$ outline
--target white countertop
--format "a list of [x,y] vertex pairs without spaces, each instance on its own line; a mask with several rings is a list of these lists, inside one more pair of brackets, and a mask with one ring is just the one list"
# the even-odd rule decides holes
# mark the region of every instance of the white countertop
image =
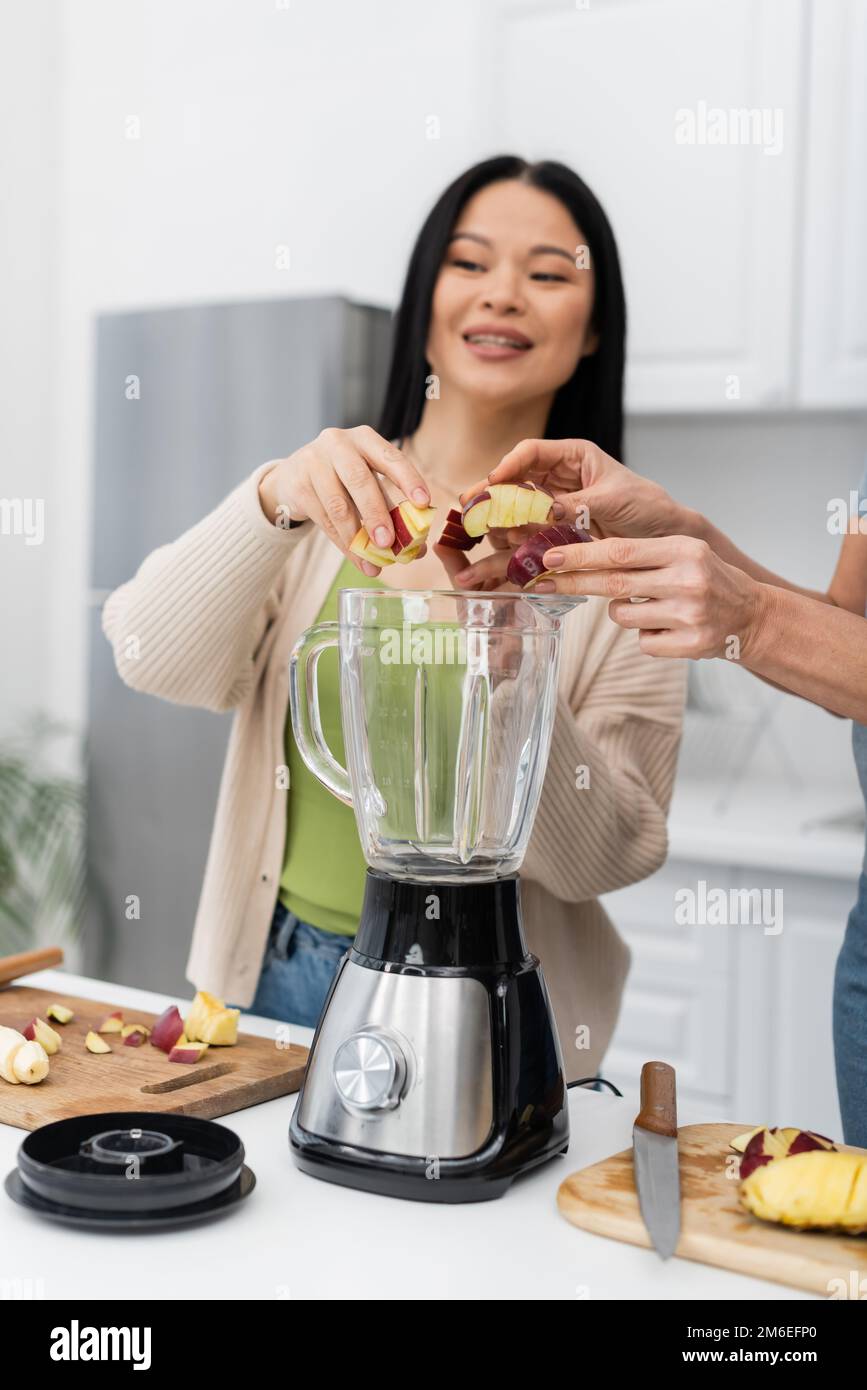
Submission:
[[[390,1199],[326,1183],[300,1173],[291,1159],[287,1135],[295,1095],[261,1104],[221,1119],[241,1137],[258,1186],[234,1211],[211,1224],[142,1235],[102,1234],[54,1225],[0,1196],[0,1290],[20,1284],[47,1299],[367,1299],[770,1299],[810,1297],[790,1289],[678,1259],[663,1263],[654,1253],[576,1230],[557,1214],[556,1189],[567,1174],[631,1145],[633,1113],[629,1103],[612,1095],[570,1090],[571,1142],[569,1153],[521,1179],[498,1201],[453,1206]],[[169,997],[48,970],[20,981],[157,1012],[173,1001]],[[0,1124],[0,1165],[3,1177],[13,1167],[24,1131]],[[245,1015],[246,1030],[272,1037],[274,1022]],[[293,1040],[309,1042],[312,1031],[293,1028]],[[681,1114],[682,1122],[699,1121],[700,1114]]]
[[767,868],[803,874],[857,880],[864,854],[865,834],[863,826],[829,822],[852,811],[854,819],[863,808],[855,798],[833,788],[812,787],[807,795],[779,785],[746,781],[736,788],[727,804],[719,809],[720,785],[681,776],[676,783],[669,818],[669,858],[745,867]]

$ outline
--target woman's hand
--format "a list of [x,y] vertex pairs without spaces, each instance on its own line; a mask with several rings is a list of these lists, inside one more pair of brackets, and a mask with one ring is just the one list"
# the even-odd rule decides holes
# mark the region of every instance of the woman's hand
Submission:
[[549,550],[542,558],[546,568],[555,572],[536,582],[532,591],[601,596],[610,599],[609,614],[621,627],[638,629],[640,649],[652,655],[670,657],[747,659],[765,623],[775,591],[721,560],[705,542],[684,535],[664,538],[609,538]]
[[557,520],[575,521],[599,535],[646,537],[676,534],[699,535],[702,520],[697,513],[681,506],[659,485],[633,472],[588,441],[567,439],[563,440],[524,440],[506,455],[488,477],[487,483],[503,483],[527,480],[535,482],[555,495],[554,515]]
[[279,462],[259,483],[259,495],[264,513],[273,524],[286,527],[290,521],[312,520],[366,575],[376,576],[380,568],[349,553],[349,545],[362,525],[377,545],[385,549],[394,541],[394,528],[389,512],[390,503],[379,474],[392,482],[399,494],[422,506],[430,505],[430,491],[417,469],[401,451],[366,425],[347,430],[332,428],[323,430],[315,440]]

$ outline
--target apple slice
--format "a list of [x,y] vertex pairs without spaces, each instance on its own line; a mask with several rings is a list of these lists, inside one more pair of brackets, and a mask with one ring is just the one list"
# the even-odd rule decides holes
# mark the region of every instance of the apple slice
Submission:
[[101,1054],[110,1053],[112,1050],[110,1046],[97,1032],[91,1030],[86,1034],[85,1045],[87,1050],[92,1053],[97,1054]]
[[120,1033],[123,1027],[123,1016],[121,1011],[117,1011],[107,1016],[97,1031],[102,1034]]
[[465,529],[472,536],[480,536],[492,528],[510,528],[518,525],[543,524],[551,519],[552,494],[532,483],[519,484],[491,484],[487,489],[471,498],[463,508],[462,518]]
[[147,1031],[134,1028],[125,1032],[123,1038],[123,1045],[128,1046],[137,1047],[143,1045],[147,1040]]
[[165,1009],[154,1024],[150,1039],[152,1044],[166,1053],[170,1052],[172,1048],[184,1034],[184,1025],[179,1011],[176,1005],[171,1005]]
[[49,1056],[56,1054],[62,1046],[61,1036],[44,1021],[38,1017],[34,1017],[21,1032],[26,1040],[39,1042]]
[[518,491],[517,484],[491,485],[491,504],[487,519],[488,529],[501,528],[506,528],[514,525],[515,508]]
[[367,533],[366,529],[362,527],[355,535],[349,547],[350,551],[365,560],[379,567],[394,563],[394,554],[389,550],[385,550],[375,545]]
[[488,530],[488,517],[492,503],[492,495],[489,489],[476,495],[463,507],[462,516],[462,522],[465,530],[470,537],[479,538]]
[[567,546],[590,541],[593,537],[587,532],[564,523],[559,525],[548,527],[535,533],[514,552],[507,567],[507,578],[513,583],[525,588],[545,572],[542,556],[556,546]]
[[46,1011],[46,1018],[65,1024],[69,1022],[73,1019],[74,1015],[73,1011],[67,1007],[59,1003],[51,1003]]
[[461,511],[453,508],[448,512],[442,533],[436,543],[450,549],[463,551],[468,550],[478,543],[479,538],[470,536],[464,528]]
[[208,1044],[199,1042],[188,1041],[184,1044],[176,1043],[167,1056],[170,1062],[191,1064],[199,1061],[208,1048]]
[[543,524],[550,519],[553,500],[553,495],[546,490],[533,484],[533,495],[531,499],[529,522],[533,524]]
[[730,1146],[734,1151],[743,1154],[750,1141],[754,1136],[762,1131],[763,1126],[757,1126],[751,1130],[737,1136],[731,1141]]
[[233,1045],[237,1040],[237,1025],[241,1010],[227,1008],[222,1000],[204,991],[198,991],[185,1024],[185,1039],[194,1042],[201,1042],[219,1045]]
[[395,538],[391,548],[394,556],[398,559],[406,552],[414,549],[416,554],[426,540],[436,513],[434,508],[419,508],[408,500],[404,500],[389,511],[394,526]]
[[514,518],[512,525],[518,527],[526,525],[530,523],[534,499],[534,494],[538,491],[533,484],[523,482],[516,485],[516,495],[513,505],[513,512]]

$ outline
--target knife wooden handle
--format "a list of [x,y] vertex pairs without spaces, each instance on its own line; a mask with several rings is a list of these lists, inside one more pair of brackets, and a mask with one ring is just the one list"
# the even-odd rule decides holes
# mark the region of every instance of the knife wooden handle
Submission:
[[32,950],[15,955],[0,958],[0,985],[38,970],[49,968],[62,964],[64,958],[62,949],[49,947]]
[[658,1061],[648,1061],[642,1066],[640,1090],[640,1112],[635,1121],[636,1126],[649,1132],[668,1137],[677,1138],[676,1080],[674,1069],[668,1064]]

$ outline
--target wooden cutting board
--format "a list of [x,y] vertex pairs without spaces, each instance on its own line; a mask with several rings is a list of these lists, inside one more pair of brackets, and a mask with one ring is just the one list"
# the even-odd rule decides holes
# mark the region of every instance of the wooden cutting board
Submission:
[[[836,1290],[839,1297],[855,1298],[861,1280],[867,1293],[867,1237],[849,1237],[792,1230],[754,1218],[738,1204],[738,1180],[726,1176],[731,1139],[755,1126],[715,1123],[682,1127],[678,1137],[681,1189],[681,1237],[675,1255],[828,1296]],[[641,1217],[633,1173],[632,1148],[567,1177],[558,1190],[558,1207],[564,1218],[582,1229],[647,1248],[652,1245]],[[832,1280],[844,1280],[844,1286],[833,1285]]]
[[99,1055],[88,1053],[83,1042],[89,1029],[97,1030],[107,1015],[121,1007],[125,1022],[140,1022],[152,1027],[156,1014],[26,986],[0,987],[0,1024],[21,1030],[34,1015],[44,1018],[52,1001],[73,1009],[75,1017],[69,1024],[50,1023],[63,1039],[62,1049],[50,1059],[49,1077],[35,1086],[13,1085],[0,1079],[0,1122],[30,1130],[50,1122],[87,1113],[121,1111],[163,1111],[214,1118],[299,1090],[309,1050],[298,1045],[278,1046],[277,1040],[240,1033],[236,1046],[210,1048],[196,1064],[169,1063],[167,1055],[147,1042],[137,1049],[123,1045],[118,1035],[105,1035],[113,1052]]

